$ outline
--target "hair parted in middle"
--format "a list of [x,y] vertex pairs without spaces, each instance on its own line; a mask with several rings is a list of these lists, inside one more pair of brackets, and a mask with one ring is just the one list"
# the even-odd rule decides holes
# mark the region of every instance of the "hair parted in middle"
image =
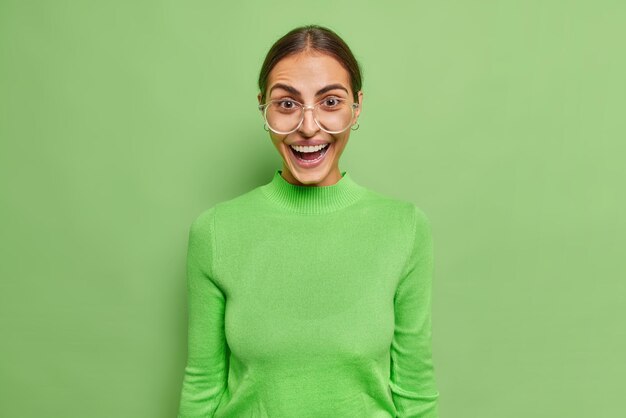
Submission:
[[312,24],[298,27],[291,30],[275,42],[267,53],[261,69],[258,81],[258,86],[262,96],[262,102],[265,102],[268,76],[274,66],[283,58],[303,52],[313,51],[333,56],[349,72],[354,101],[358,103],[358,93],[362,87],[362,69],[349,47],[342,38],[332,30],[326,27]]

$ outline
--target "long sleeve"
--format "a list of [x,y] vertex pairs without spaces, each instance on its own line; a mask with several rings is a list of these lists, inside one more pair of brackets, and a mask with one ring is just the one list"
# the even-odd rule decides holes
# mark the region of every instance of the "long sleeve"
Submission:
[[212,417],[226,388],[228,369],[224,329],[225,297],[213,278],[215,257],[214,207],[202,213],[192,224],[189,231],[186,269],[187,279],[188,313],[188,356],[182,386],[178,418]]
[[436,386],[431,348],[431,295],[433,264],[433,244],[430,223],[425,214],[415,206],[414,231],[414,241],[405,272],[399,283],[394,300],[395,316],[395,327],[391,350],[391,364],[390,387],[399,418],[437,418],[439,393]]

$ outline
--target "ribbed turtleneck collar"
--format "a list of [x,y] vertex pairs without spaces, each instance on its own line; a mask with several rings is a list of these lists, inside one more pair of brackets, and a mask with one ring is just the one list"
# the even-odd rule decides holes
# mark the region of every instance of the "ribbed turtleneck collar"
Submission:
[[292,212],[311,214],[319,214],[332,212],[348,206],[355,202],[361,198],[366,189],[355,182],[346,171],[341,172],[341,179],[332,185],[326,186],[302,186],[292,184],[282,177],[282,170],[278,169],[274,172],[273,180],[261,187],[264,194],[270,201]]

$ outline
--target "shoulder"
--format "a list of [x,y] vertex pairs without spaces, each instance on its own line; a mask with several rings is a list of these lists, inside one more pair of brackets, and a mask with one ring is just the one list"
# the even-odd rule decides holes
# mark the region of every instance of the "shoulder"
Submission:
[[226,220],[230,218],[239,219],[243,213],[247,213],[254,212],[258,207],[261,194],[261,185],[244,193],[226,200],[220,201],[203,210],[196,216],[192,222],[192,228],[203,229],[213,228],[216,223]]
[[403,223],[406,228],[410,230],[428,225],[430,222],[428,217],[419,204],[409,200],[396,197],[370,189],[367,190],[362,201],[364,205],[372,210],[376,210],[386,217],[397,220]]
[[195,237],[201,235],[207,236],[212,233],[214,226],[214,220],[216,208],[217,204],[201,211],[197,216],[193,219],[189,228],[189,233],[190,237]]

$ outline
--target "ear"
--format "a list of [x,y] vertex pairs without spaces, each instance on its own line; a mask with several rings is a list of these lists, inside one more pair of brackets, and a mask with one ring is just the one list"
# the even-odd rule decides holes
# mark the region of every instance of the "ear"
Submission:
[[258,96],[257,96],[259,104],[259,105],[262,104],[262,94],[263,93],[259,92]]
[[355,108],[355,122],[358,117],[362,109],[363,98],[363,94],[362,90],[361,90],[357,93],[359,106],[356,110]]

